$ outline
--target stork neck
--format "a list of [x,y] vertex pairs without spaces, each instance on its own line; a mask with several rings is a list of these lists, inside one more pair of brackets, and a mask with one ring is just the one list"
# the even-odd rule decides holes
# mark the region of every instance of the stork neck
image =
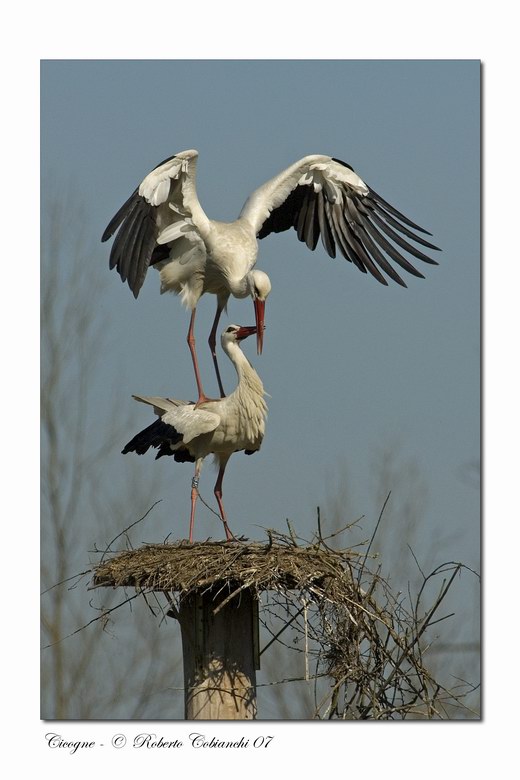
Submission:
[[258,402],[263,404],[264,389],[262,381],[253,367],[237,343],[230,343],[225,350],[233,364],[237,373],[238,379],[238,384],[231,396],[240,398],[245,394],[248,398],[256,397]]
[[256,372],[243,352],[237,343],[230,343],[225,348],[226,353],[233,364],[237,372],[239,383],[244,375],[254,374],[256,376]]
[[234,391],[220,402],[227,409],[231,409],[238,429],[245,433],[250,442],[255,442],[259,446],[264,432],[267,407],[264,398],[265,392],[260,378],[236,342],[232,342],[225,345],[225,351],[235,367],[238,377],[238,383]]
[[251,287],[248,273],[246,275],[240,278],[230,278],[228,281],[230,290],[233,296],[240,299],[246,297],[251,294]]

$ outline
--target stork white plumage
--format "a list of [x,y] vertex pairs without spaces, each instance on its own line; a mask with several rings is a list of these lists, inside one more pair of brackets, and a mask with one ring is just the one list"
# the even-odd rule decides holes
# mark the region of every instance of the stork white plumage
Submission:
[[264,436],[267,408],[264,398],[263,384],[239,346],[239,342],[256,332],[256,327],[245,327],[230,325],[221,336],[222,347],[234,365],[238,376],[238,383],[235,391],[225,398],[195,404],[168,398],[132,396],[137,400],[153,406],[159,419],[139,433],[123,448],[122,453],[135,452],[142,455],[151,447],[159,449],[155,459],[165,455],[173,455],[177,462],[195,462],[195,473],[192,481],[189,541],[193,542],[193,531],[200,473],[204,459],[208,454],[213,454],[218,462],[219,470],[214,490],[227,539],[233,539],[228,526],[222,498],[222,483],[227,463],[233,452],[244,450],[248,454],[252,454],[260,448]]
[[195,184],[198,151],[188,149],[166,160],[149,173],[109,223],[102,237],[105,242],[118,230],[110,255],[110,267],[115,268],[137,298],[150,264],[160,271],[161,292],[170,291],[181,295],[182,300],[191,310],[188,340],[193,362],[200,402],[207,400],[202,386],[195,347],[194,328],[196,308],[201,295],[207,292],[217,295],[217,309],[209,340],[221,396],[224,396],[215,350],[216,333],[220,316],[231,295],[238,298],[252,296],[255,307],[258,354],[262,351],[266,299],[271,289],[270,279],[264,272],[254,269],[258,249],[257,240],[294,227],[300,240],[314,251],[320,237],[327,253],[335,258],[336,248],[363,273],[370,272],[380,283],[387,285],[386,275],[402,286],[407,286],[389,261],[393,261],[409,273],[419,277],[424,277],[396,247],[427,263],[438,264],[402,237],[404,236],[429,249],[439,249],[412,230],[431,235],[395,209],[366,184],[348,164],[326,155],[309,155],[296,162],[255,190],[247,200],[237,220],[227,223],[208,219],[199,202]]

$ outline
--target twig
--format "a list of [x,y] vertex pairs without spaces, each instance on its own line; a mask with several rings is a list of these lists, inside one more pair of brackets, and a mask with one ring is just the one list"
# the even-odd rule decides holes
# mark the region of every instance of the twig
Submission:
[[81,577],[92,573],[92,568],[84,571],[60,581],[60,582],[56,583],[48,588],[41,592],[40,595],[44,595],[52,590],[57,587],[73,580],[78,579]]
[[132,601],[141,595],[142,595],[141,591],[129,597],[115,606],[107,610],[104,610],[102,613],[71,633],[49,644],[42,647],[42,651],[56,645],[75,635],[97,621],[105,618],[114,611],[119,608]]
[[102,555],[100,562],[101,562],[105,559],[105,555],[109,552],[112,545],[115,541],[132,528],[139,523],[143,521],[154,508],[156,505],[162,501],[162,498],[153,503],[152,505],[142,517],[132,523],[117,534],[107,546]]
[[360,583],[362,575],[364,570],[365,564],[373,542],[380,524],[387,504],[391,494],[390,490],[384,502],[381,510],[374,530],[368,545],[361,565],[359,571],[358,580],[358,584]]

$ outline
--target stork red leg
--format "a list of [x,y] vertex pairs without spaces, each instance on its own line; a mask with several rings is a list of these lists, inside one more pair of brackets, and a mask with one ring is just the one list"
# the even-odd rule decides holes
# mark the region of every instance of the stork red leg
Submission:
[[225,512],[222,499],[222,483],[227,461],[220,467],[214,489],[214,493],[217,500],[222,521],[223,522],[227,540],[229,541],[235,539],[228,526]]
[[191,316],[189,329],[187,337],[187,341],[192,358],[196,379],[198,394],[198,399],[196,403],[196,406],[204,402],[217,399],[212,399],[206,396],[203,390],[196,352],[194,330],[196,308],[193,308]]
[[192,543],[193,541],[193,535],[195,515],[196,505],[197,500],[198,496],[198,490],[199,478],[201,466],[201,462],[197,461],[196,463],[195,472],[194,476],[192,480],[191,497],[191,511],[190,515],[189,538],[189,542]]
[[212,356],[220,392],[221,398],[224,398],[226,394],[224,390],[221,378],[216,353],[216,334],[220,317],[224,307],[217,303],[217,309],[215,317],[208,341]]

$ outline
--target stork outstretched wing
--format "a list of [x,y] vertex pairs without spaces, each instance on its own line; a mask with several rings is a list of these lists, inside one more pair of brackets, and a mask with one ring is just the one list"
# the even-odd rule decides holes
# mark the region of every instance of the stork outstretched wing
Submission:
[[385,286],[387,282],[381,271],[403,287],[407,285],[391,264],[391,260],[411,274],[423,278],[422,274],[406,259],[401,250],[427,263],[437,265],[436,261],[425,254],[405,238],[434,251],[439,248],[414,232],[431,235],[397,210],[368,186],[348,164],[338,159],[322,155],[310,155],[293,164],[253,192],[244,205],[240,216],[249,221],[260,240],[270,234],[294,228],[300,241],[305,242],[309,249],[314,250],[320,237],[326,252],[334,258],[337,250],[364,273],[368,271]]
[[196,191],[196,163],[198,154],[194,149],[178,153],[162,162],[147,175],[111,220],[102,235],[102,242],[106,241],[117,231],[110,253],[110,268],[116,268],[122,280],[127,282],[135,297],[139,294],[149,266],[168,258],[170,250],[168,245],[182,236],[199,251],[209,227],[209,221],[200,205]]

